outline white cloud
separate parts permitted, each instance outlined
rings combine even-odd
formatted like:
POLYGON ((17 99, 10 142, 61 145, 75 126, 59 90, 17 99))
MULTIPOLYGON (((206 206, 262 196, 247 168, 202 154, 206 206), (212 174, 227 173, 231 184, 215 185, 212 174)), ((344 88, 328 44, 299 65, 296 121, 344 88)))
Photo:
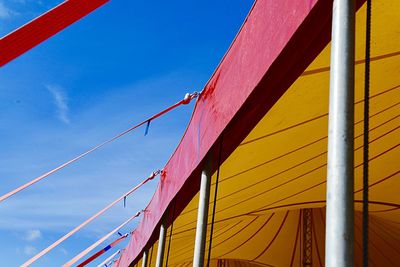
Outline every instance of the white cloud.
MULTIPOLYGON (((143 137, 144 127, 126 137, 59 172, 26 191, 24 196, 16 197, 6 205, 0 205, 0 229, 25 233, 27 229, 41 229, 43 237, 36 242, 44 242, 47 237, 55 238, 63 235, 84 221, 148 176, 150 172, 162 167, 169 158, 185 129, 185 123, 190 117, 190 108, 184 107, 152 124, 149 136, 143 137), (172 120, 173 128, 166 130, 172 120)), ((153 81, 144 81, 134 85, 115 89, 115 93, 103 94, 87 100, 89 104, 79 109, 79 115, 73 121, 73 127, 69 127, 67 132, 62 126, 60 131, 52 129, 53 125, 41 128, 35 128, 34 134, 43 146, 39 151, 33 150, 21 151, 17 160, 12 163, 2 163, 0 175, 7 168, 11 168, 6 177, 17 177, 10 184, 10 189, 52 168, 98 143, 105 140, 133 124, 162 109, 168 104, 183 96, 184 91, 163 101, 155 101, 146 97, 146 92, 166 84, 170 87, 177 87, 174 81, 185 75, 173 75, 153 81), (27 166, 34 163, 40 166, 33 170, 27 166), (23 162, 20 157, 27 157, 23 162), (14 168, 21 165, 25 168, 14 168), (141 107, 136 111, 135 106, 141 107)), ((93 239, 102 236, 147 205, 160 179, 155 179, 133 194, 128 198, 126 209, 121 203, 76 234, 76 236, 88 236, 93 239)), ((57 112, 53 103, 53 95, 44 83, 42 87, 41 104, 50 106, 50 112, 57 112)), ((127 227, 127 231, 133 229, 140 217, 127 227)), ((72 99, 70 93, 64 87, 64 92, 72 99)), ((30 143, 34 143, 36 139, 32 138, 30 143)))
POLYGON ((31 256, 36 254, 37 253, 37 249, 33 246, 28 245, 24 247, 23 251, 26 255, 31 256))
POLYGON ((46 85, 47 90, 52 94, 54 101, 55 106, 56 104, 57 110, 57 117, 58 117, 60 121, 64 122, 65 124, 69 124, 70 122, 68 115, 69 108, 68 105, 68 100, 66 95, 64 91, 60 86, 54 85, 46 85))
POLYGON ((68 256, 68 251, 64 248, 60 247, 62 248, 59 248, 59 250, 62 254, 66 256, 67 254, 68 256))
POLYGON ((2 1, 0 1, 0 19, 5 19, 10 18, 13 13, 12 9, 11 11, 8 7, 6 7, 2 1))
POLYGON ((31 241, 31 242, 36 240, 42 237, 42 235, 40 231, 41 230, 30 230, 26 232, 25 240, 30 241, 31 241))

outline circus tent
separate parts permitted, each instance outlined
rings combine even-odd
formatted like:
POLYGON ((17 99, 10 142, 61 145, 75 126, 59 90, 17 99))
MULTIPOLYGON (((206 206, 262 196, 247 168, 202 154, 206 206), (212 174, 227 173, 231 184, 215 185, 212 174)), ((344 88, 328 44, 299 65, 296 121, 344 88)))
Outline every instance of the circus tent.
MULTIPOLYGON (((205 247, 201 252, 209 266, 325 266, 326 223, 336 219, 326 215, 328 135, 331 55, 332 1, 318 0, 298 1, 257 0, 254 4, 240 31, 207 84, 198 96, 192 118, 181 141, 160 175, 160 181, 152 199, 145 209, 138 227, 131 234, 129 243, 115 262, 115 266, 192 266, 195 252, 196 234, 199 229, 199 203, 206 203, 207 217, 205 247), (211 177, 209 201, 204 201, 199 193, 204 173, 211 177)), ((400 35, 398 30, 400 2, 395 0, 374 0, 372 6, 372 18, 370 71, 369 156, 369 193, 368 262, 373 266, 400 266, 400 200, 399 196, 400 160, 400 35)), ((354 121, 354 266, 363 266, 363 205, 364 106, 366 30, 366 1, 356 1, 354 121)), ((10 52, 0 60, 1 66, 108 1, 97 0, 81 5, 78 0, 65 1, 53 11, 2 39, 0 50, 10 52), (31 38, 31 31, 46 24, 42 34, 31 38), (48 19, 58 21, 59 25, 48 23, 48 19)))
MULTIPOLYGON (((212 172, 205 257, 212 266, 298 266, 303 265, 324 266, 325 234, 325 216, 330 52, 330 28, 332 5, 329 1, 269 1, 257 1, 234 42, 199 98, 192 119, 180 144, 166 166, 159 186, 129 244, 118 262, 118 266, 141 265, 144 251, 148 255, 147 264, 154 265, 156 260, 159 226, 162 221, 167 225, 164 258, 168 266, 192 266, 199 198, 199 171, 208 158, 212 163, 212 172)), ((374 1, 371 50, 370 143, 369 261, 372 266, 397 266, 400 261, 399 225, 400 221, 398 187, 400 164, 399 132, 400 66, 400 37, 396 29, 400 22, 398 15, 400 4, 396 1, 374 1)), ((362 176, 365 39, 365 4, 356 12, 355 113, 354 133, 355 213, 355 266, 362 266, 362 176)))

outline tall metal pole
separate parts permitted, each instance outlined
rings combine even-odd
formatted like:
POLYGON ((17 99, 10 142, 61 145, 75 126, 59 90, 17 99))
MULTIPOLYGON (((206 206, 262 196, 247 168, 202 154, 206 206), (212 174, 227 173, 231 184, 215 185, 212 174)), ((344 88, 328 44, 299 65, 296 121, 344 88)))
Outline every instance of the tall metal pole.
POLYGON ((148 250, 146 249, 143 254, 142 263, 142 267, 147 267, 148 255, 148 250))
POLYGON ((355 19, 355 5, 354 0, 334 0, 333 7, 331 59, 330 85, 329 118, 328 151, 327 194, 326 225, 325 266, 330 267, 343 266, 354 266, 354 199, 353 195, 354 189, 354 136, 353 132, 354 122, 354 61, 355 19))
POLYGON ((156 267, 162 267, 163 263, 164 252, 165 248, 166 230, 165 220, 162 221, 160 228, 159 241, 158 246, 156 263, 156 267))
POLYGON ((210 157, 208 157, 204 168, 201 174, 201 179, 199 199, 198 214, 196 230, 196 235, 194 252, 193 267, 204 267, 204 260, 206 240, 207 228, 208 214, 210 193, 211 177, 212 176, 211 169, 211 165, 212 161, 210 157))

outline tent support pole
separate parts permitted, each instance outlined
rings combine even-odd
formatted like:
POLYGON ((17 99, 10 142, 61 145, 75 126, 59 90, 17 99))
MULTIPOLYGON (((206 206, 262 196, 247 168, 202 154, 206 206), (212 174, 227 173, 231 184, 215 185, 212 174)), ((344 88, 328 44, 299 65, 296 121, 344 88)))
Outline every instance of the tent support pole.
POLYGON ((148 255, 148 251, 147 249, 143 252, 143 256, 142 267, 147 267, 148 255))
POLYGON ((327 190, 326 225, 325 266, 330 267, 338 266, 345 267, 354 266, 354 166, 354 70, 355 14, 355 0, 334 0, 333 7, 332 34, 330 83, 329 118, 328 149, 327 190))
POLYGON ((205 166, 201 174, 201 180, 199 197, 198 214, 197 220, 196 233, 194 253, 193 266, 196 267, 204 267, 204 260, 206 240, 207 228, 208 217, 209 201, 210 195, 211 175, 211 164, 212 162, 211 157, 207 157, 206 161, 205 166))
POLYGON ((163 263, 164 252, 165 248, 166 230, 166 226, 165 217, 160 226, 159 241, 158 246, 156 263, 156 267, 162 267, 163 263))

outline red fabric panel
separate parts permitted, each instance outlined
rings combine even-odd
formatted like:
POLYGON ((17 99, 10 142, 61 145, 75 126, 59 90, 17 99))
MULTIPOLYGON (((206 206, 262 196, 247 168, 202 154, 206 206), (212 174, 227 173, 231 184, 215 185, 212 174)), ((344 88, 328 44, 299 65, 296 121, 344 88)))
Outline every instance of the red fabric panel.
POLYGON ((155 238, 158 225, 162 216, 175 196, 181 211, 199 189, 199 179, 198 175, 202 162, 223 131, 225 132, 223 154, 225 159, 284 92, 288 88, 329 41, 330 35, 330 15, 332 2, 323 0, 295 1, 289 0, 258 0, 254 6, 237 37, 199 98, 189 125, 184 137, 166 166, 157 189, 127 247, 118 262, 118 266, 127 266, 136 260, 148 242, 155 238))
POLYGON ((90 13, 107 2, 109 0, 67 0, 56 7, 35 19, 20 28, 0 39, 0 67, 4 65, 62 30, 73 23, 90 13))

